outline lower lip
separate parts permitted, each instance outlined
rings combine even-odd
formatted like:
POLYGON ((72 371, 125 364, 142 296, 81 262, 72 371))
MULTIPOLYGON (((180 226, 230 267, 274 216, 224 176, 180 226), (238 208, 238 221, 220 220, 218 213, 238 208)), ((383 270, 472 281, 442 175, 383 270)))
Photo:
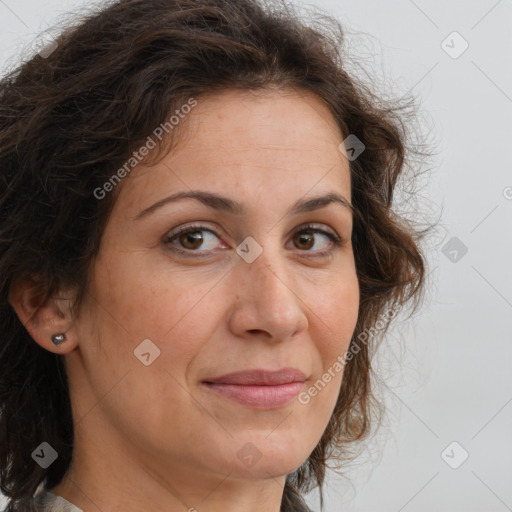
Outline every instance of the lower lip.
POLYGON ((286 404, 299 394, 304 385, 304 382, 294 382, 280 385, 241 385, 213 383, 203 383, 209 389, 239 403, 249 406, 262 409, 278 407, 286 404))

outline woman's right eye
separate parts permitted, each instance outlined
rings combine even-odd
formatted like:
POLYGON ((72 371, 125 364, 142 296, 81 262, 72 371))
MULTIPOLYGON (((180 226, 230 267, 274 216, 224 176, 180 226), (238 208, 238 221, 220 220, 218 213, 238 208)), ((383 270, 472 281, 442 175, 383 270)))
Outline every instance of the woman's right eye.
POLYGON ((166 245, 168 245, 170 250, 181 253, 191 252, 192 253, 198 253, 200 248, 205 251, 210 251, 216 248, 215 240, 220 238, 211 230, 203 226, 188 226, 175 233, 171 233, 164 241, 166 245))

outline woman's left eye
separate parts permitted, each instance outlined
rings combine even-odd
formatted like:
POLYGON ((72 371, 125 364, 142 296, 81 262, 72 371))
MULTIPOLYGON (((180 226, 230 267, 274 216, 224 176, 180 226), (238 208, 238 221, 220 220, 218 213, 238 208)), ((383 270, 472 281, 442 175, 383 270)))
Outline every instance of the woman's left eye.
MULTIPOLYGON (((175 233, 169 234, 164 241, 169 247, 171 251, 179 253, 199 253, 193 256, 207 256, 207 254, 202 254, 203 251, 209 251, 214 250, 216 246, 215 241, 218 237, 212 230, 204 226, 188 226, 175 233), (198 251, 199 247, 202 251, 198 251)), ((335 234, 314 226, 304 226, 293 235, 292 240, 298 249, 303 249, 308 252, 314 252, 321 256, 329 253, 336 247, 343 246, 343 240, 335 234), (318 235, 321 235, 322 240, 318 243, 318 235), (334 246, 329 249, 329 245, 334 246), (313 248, 317 250, 310 250, 313 248)))

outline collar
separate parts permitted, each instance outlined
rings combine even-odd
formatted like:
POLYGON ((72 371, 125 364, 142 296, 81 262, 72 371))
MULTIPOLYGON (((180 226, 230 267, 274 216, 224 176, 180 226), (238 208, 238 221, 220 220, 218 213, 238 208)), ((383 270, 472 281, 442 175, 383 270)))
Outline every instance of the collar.
POLYGON ((55 495, 50 491, 42 491, 34 497, 34 503, 38 512, 83 512, 83 510, 79 508, 64 498, 60 496, 55 495))

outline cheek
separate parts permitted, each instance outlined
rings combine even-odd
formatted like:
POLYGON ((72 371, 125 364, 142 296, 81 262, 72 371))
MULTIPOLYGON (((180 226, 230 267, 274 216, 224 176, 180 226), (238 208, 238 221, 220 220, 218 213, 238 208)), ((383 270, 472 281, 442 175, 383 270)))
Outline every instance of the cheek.
POLYGON ((177 275, 163 278, 129 269, 121 265, 98 267, 94 281, 95 300, 90 300, 91 308, 84 322, 95 327, 95 339, 88 343, 84 355, 85 363, 94 395, 81 409, 88 411, 109 390, 105 398, 101 400, 103 410, 113 423, 134 439, 144 439, 150 432, 153 439, 160 439, 168 429, 178 432, 187 416, 191 423, 197 414, 197 406, 191 399, 187 389, 187 369, 200 351, 203 344, 211 335, 211 330, 216 324, 218 302, 207 301, 209 288, 202 283, 186 286, 183 281, 191 281, 177 275), (147 367, 134 355, 134 351, 145 338, 151 340, 158 349, 160 354, 147 367))
POLYGON ((316 347, 319 359, 316 369, 314 378, 302 394, 298 396, 299 403, 304 406, 318 428, 325 427, 334 409, 340 391, 344 370, 344 357, 355 329, 359 310, 359 285, 355 274, 351 274, 342 279, 331 280, 334 284, 325 284, 312 289, 309 316, 311 337, 316 347))
POLYGON ((121 253, 109 256, 108 263, 100 262, 95 268, 94 291, 97 301, 107 316, 107 321, 116 323, 115 328, 128 333, 135 339, 153 338, 163 344, 183 324, 189 324, 204 308, 204 304, 212 284, 202 276, 187 272, 172 270, 156 265, 148 265, 143 252, 137 253, 121 253))
POLYGON ((347 349, 356 326, 359 310, 359 284, 356 275, 350 275, 346 279, 334 281, 334 285, 319 287, 313 291, 311 305, 312 313, 309 317, 315 319, 324 332, 320 340, 323 354, 327 360, 335 359, 347 349))

